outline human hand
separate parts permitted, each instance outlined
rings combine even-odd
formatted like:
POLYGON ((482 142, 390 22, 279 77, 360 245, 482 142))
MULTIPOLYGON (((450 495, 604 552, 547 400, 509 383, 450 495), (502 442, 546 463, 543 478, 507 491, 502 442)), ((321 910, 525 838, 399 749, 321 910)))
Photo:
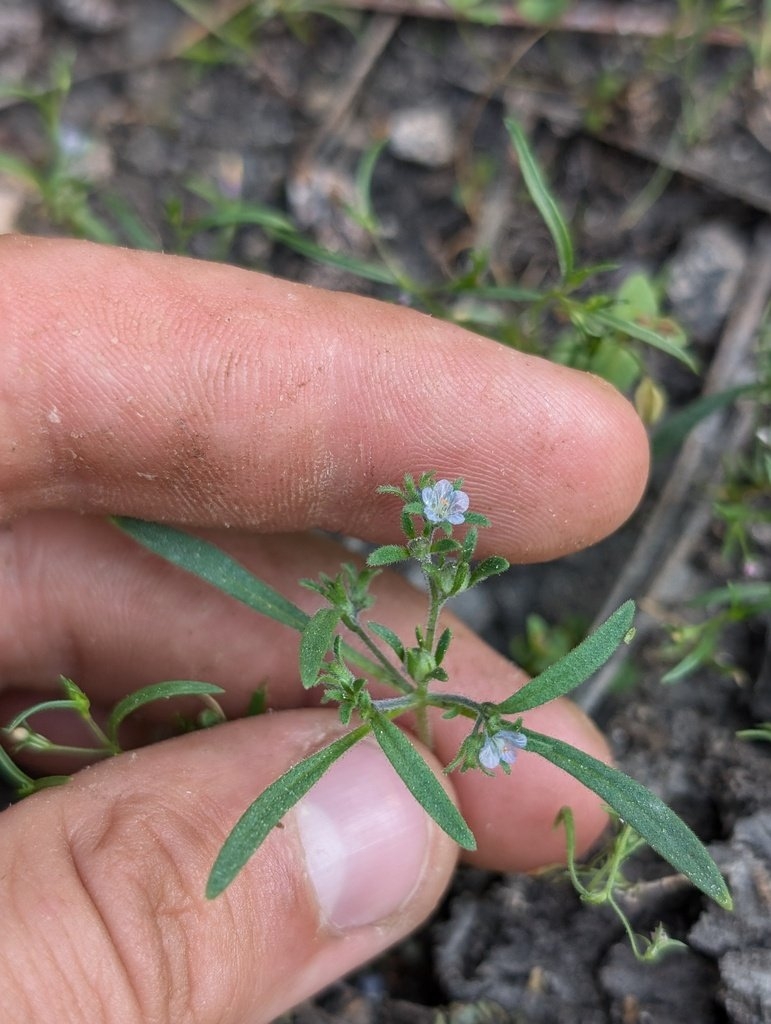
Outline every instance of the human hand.
MULTIPOLYGON (((341 551, 327 539, 291 533, 317 526, 381 542, 398 539, 376 486, 428 468, 448 477, 462 476, 476 508, 494 521, 480 539, 480 554, 496 552, 518 562, 551 558, 598 540, 625 519, 640 497, 647 469, 646 436, 629 404, 610 387, 593 378, 512 351, 408 310, 316 290, 221 266, 65 241, 0 239, 0 559, 0 719, 54 689, 59 673, 73 677, 98 706, 162 678, 204 679, 226 687, 225 709, 241 713, 251 692, 266 679, 273 713, 135 750, 78 774, 63 788, 42 792, 2 813, 0 856, 4 921, 0 942, 0 1006, 7 1021, 258 1023, 272 1018, 409 933, 435 906, 453 871, 457 849, 416 804, 373 744, 363 741, 291 812, 222 897, 207 903, 202 894, 214 858, 237 817, 267 783, 341 730, 335 711, 310 706, 296 674, 297 636, 136 547, 99 516, 116 513, 196 527, 307 611, 318 604, 296 579, 338 569, 341 551)), ((446 780, 478 840, 477 865, 523 871, 563 858, 564 838, 551 827, 561 805, 573 807, 581 847, 593 841, 606 821, 598 799, 555 767, 524 752, 510 777, 469 773, 446 780)), ((516 669, 457 623, 446 665, 456 691, 497 701, 523 681, 516 669)), ((608 750, 594 728, 565 700, 528 712, 527 724, 605 758, 608 750)), ((408 636, 423 611, 423 598, 386 573, 378 581, 377 619, 408 636)), ((444 764, 454 755, 464 727, 442 720, 436 731, 436 756, 444 764)))

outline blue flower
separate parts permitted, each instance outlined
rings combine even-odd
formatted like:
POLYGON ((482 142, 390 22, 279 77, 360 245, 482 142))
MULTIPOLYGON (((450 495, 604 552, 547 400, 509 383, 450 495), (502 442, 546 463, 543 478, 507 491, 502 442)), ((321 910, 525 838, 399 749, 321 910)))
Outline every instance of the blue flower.
POLYGON ((469 497, 465 492, 453 489, 452 483, 445 479, 441 479, 433 486, 422 488, 423 514, 429 522, 439 524, 445 522, 455 525, 461 525, 465 519, 464 515, 469 506, 469 497))
POLYGON ((527 738, 523 733, 507 730, 503 730, 488 736, 479 753, 479 761, 483 768, 491 772, 502 762, 510 766, 515 762, 518 751, 526 746, 527 738))

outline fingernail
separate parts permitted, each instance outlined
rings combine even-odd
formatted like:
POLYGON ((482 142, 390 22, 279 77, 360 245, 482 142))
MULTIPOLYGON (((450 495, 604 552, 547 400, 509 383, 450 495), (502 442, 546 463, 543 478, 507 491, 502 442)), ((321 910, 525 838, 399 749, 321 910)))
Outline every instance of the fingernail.
POLYGON ((426 815, 377 746, 367 741, 355 745, 326 773, 297 806, 296 815, 309 878, 315 890, 322 914, 327 923, 338 929, 347 929, 379 922, 397 912, 412 895, 422 876, 426 860, 429 833, 426 815))

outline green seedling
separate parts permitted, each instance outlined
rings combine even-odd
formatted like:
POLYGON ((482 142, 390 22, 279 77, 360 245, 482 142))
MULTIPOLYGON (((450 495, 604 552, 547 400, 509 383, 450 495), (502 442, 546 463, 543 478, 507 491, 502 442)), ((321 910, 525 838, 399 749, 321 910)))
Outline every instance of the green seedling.
POLYGON ((18 180, 36 201, 51 223, 78 237, 97 242, 116 244, 125 240, 138 248, 157 249, 158 243, 126 201, 108 194, 99 197, 121 230, 118 234, 104 217, 96 211, 94 201, 96 188, 81 171, 82 161, 94 142, 65 122, 64 107, 72 87, 72 59, 61 54, 53 63, 49 83, 45 88, 9 87, 0 89, 0 94, 29 105, 37 113, 44 142, 44 156, 36 163, 7 151, 0 152, 0 172, 18 180))
POLYGON ((628 823, 615 819, 616 830, 614 836, 601 851, 584 864, 578 865, 575 860, 575 832, 572 812, 567 808, 562 808, 556 822, 565 828, 567 849, 567 873, 576 891, 583 902, 596 906, 608 906, 621 921, 636 959, 643 962, 655 962, 668 953, 686 946, 681 941, 670 938, 661 923, 655 928, 650 938, 635 933, 627 915, 618 901, 618 895, 633 888, 624 875, 624 866, 627 860, 646 845, 645 841, 628 823))

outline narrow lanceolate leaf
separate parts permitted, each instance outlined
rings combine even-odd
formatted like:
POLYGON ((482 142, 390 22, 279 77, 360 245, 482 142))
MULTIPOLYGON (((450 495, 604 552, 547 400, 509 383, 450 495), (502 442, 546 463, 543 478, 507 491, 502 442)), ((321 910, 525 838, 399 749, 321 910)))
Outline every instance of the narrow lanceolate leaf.
POLYGON ((516 714, 543 704, 569 692, 588 678, 606 662, 624 639, 631 628, 635 607, 633 601, 627 601, 594 632, 566 655, 533 679, 512 696, 497 705, 496 710, 502 714, 516 714))
POLYGON ((702 843, 686 824, 662 801, 638 782, 590 756, 559 740, 522 728, 522 732, 527 736, 527 751, 537 753, 570 774, 596 793, 657 852, 677 870, 686 876, 703 892, 726 910, 732 908, 732 899, 722 875, 702 843))
POLYGON ((289 810, 306 794, 336 760, 369 732, 369 725, 362 725, 293 766, 268 787, 249 807, 238 821, 223 845, 212 868, 206 887, 206 898, 215 898, 227 888, 272 830, 289 810))
POLYGON ((150 685, 126 696, 114 707, 108 719, 106 727, 106 734, 114 743, 117 739, 117 732, 124 719, 139 708, 155 701, 177 697, 198 696, 207 694, 224 693, 223 688, 207 682, 188 680, 173 680, 150 685))
POLYGON ((434 820, 454 841, 467 850, 476 850, 476 842, 472 832, 428 765, 399 728, 384 715, 375 714, 370 721, 374 736, 390 762, 414 797, 434 820))
POLYGON ((309 618, 302 610, 252 574, 213 544, 169 526, 125 517, 116 517, 113 521, 123 531, 131 536, 141 545, 209 583, 257 611, 296 630, 302 630, 309 618))
POLYGON ((562 279, 570 277, 574 269, 574 256, 572 240, 566 223, 553 197, 548 188, 524 133, 518 123, 512 119, 507 119, 505 123, 518 157, 524 182, 533 201, 540 213, 555 243, 562 279))
POLYGON ((370 630, 382 639, 394 652, 400 660, 404 658, 404 647, 402 642, 398 635, 388 627, 374 621, 370 620, 367 624, 370 630))
POLYGON ((303 629, 300 646, 299 657, 300 674, 302 683, 305 688, 309 688, 316 684, 319 671, 326 655, 332 645, 333 636, 340 620, 340 612, 334 608, 322 608, 314 614, 303 629))

